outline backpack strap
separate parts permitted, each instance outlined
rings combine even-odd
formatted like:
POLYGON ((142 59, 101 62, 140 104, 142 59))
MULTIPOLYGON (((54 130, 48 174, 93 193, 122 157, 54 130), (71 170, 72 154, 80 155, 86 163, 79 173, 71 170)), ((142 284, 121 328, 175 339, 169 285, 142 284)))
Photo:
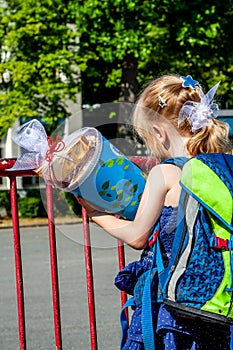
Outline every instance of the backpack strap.
POLYGON ((163 286, 163 293, 167 298, 167 294, 173 300, 175 300, 174 290, 174 286, 178 280, 185 270, 186 266, 188 262, 189 253, 191 249, 193 238, 193 229, 194 225, 199 209, 199 203, 192 197, 188 195, 184 208, 180 208, 184 214, 184 218, 182 219, 183 223, 183 230, 177 229, 175 233, 176 240, 174 242, 171 253, 171 258, 169 262, 169 266, 168 267, 161 278, 163 286), (185 254, 182 254, 182 259, 175 263, 178 253, 180 249, 180 244, 178 243, 184 240, 183 236, 188 229, 188 233, 189 231, 188 238, 186 244, 185 254), (176 272, 171 274, 175 265, 176 265, 176 272))
POLYGON ((190 158, 184 157, 175 157, 171 158, 168 158, 161 162, 160 164, 173 164, 177 166, 181 169, 182 169, 184 165, 188 160, 190 158))
POLYGON ((122 336, 120 349, 123 349, 127 339, 128 323, 125 312, 125 309, 129 307, 137 307, 141 305, 142 312, 141 316, 142 328, 143 341, 145 350, 155 350, 154 342, 154 338, 152 308, 152 296, 153 292, 151 286, 152 288, 152 281, 156 274, 157 277, 157 268, 152 268, 145 272, 140 278, 144 278, 145 275, 145 281, 143 284, 143 288, 142 295, 138 297, 135 287, 135 296, 127 300, 121 310, 120 321, 121 322, 122 336))
MULTIPOLYGON (((160 163, 161 164, 172 164, 177 166, 181 169, 183 169, 183 167, 188 160, 188 158, 186 157, 175 157, 171 158, 168 158, 160 163)), ((151 248, 153 246, 157 239, 159 232, 159 228, 158 230, 157 224, 154 230, 153 230, 151 235, 150 236, 148 240, 148 244, 151 248)))
MULTIPOLYGON (((155 350, 156 346, 155 345, 154 331, 152 309, 151 287, 152 279, 152 274, 150 273, 147 277, 144 289, 142 301, 142 316, 141 320, 142 324, 143 342, 145 350, 155 350)), ((154 228, 153 232, 148 241, 149 246, 153 248, 154 255, 153 260, 151 270, 157 267, 159 276, 162 271, 163 273, 164 267, 163 260, 159 241, 157 238, 159 234, 160 228, 158 223, 154 228)), ((169 158, 160 163, 163 164, 173 164, 177 166, 182 169, 188 158, 184 157, 176 157, 174 158, 169 158)), ((159 293, 157 300, 158 303, 162 302, 162 297, 159 293)))
MULTIPOLYGON (((142 328, 143 342, 145 350, 155 350, 154 329, 153 325, 152 304, 152 293, 151 289, 152 281, 155 275, 155 270, 157 273, 157 268, 159 272, 164 270, 162 255, 158 239, 157 238, 160 230, 159 223, 157 223, 154 228, 152 233, 148 241, 148 245, 152 248, 154 253, 150 271, 148 271, 145 281, 144 287, 142 295, 142 317, 141 315, 142 328)), ((135 302, 135 298, 131 297, 124 305, 121 310, 121 314, 120 319, 122 331, 122 336, 121 345, 120 349, 122 350, 126 342, 127 338, 128 322, 125 315, 125 309, 131 306, 137 306, 135 302)), ((169 158, 160 163, 167 164, 173 164, 177 166, 182 169, 188 158, 184 157, 177 157, 173 158, 169 158)), ((160 294, 155 302, 162 303, 162 298, 160 294)))
MULTIPOLYGON (((160 247, 158 239, 153 248, 154 253, 152 266, 150 272, 147 277, 144 288, 142 300, 142 314, 141 318, 144 349, 147 350, 155 350, 156 348, 154 333, 154 329, 152 309, 152 289, 151 291, 152 284, 152 280, 154 275, 153 272, 155 269, 159 276, 159 274, 164 268, 162 256, 160 247)), ((156 302, 161 304, 162 298, 160 291, 159 293, 160 286, 158 289, 156 302)))
POLYGON ((153 321, 152 308, 151 289, 152 279, 152 275, 150 272, 147 277, 144 288, 142 302, 142 311, 141 320, 142 326, 143 342, 145 350, 154 350, 155 348, 154 336, 153 321))
POLYGON ((120 319, 121 326, 122 332, 122 337, 120 346, 120 350, 122 350, 126 342, 127 338, 128 325, 128 321, 125 313, 125 309, 129 307, 135 306, 135 302, 133 297, 129 299, 128 299, 124 305, 121 310, 120 319))
MULTIPOLYGON (((151 283, 150 276, 148 276, 144 289, 143 297, 142 302, 142 324, 143 342, 145 350, 155 349, 154 332, 153 322, 153 318, 151 306, 152 306, 151 293, 151 283)), ((160 229, 157 224, 152 234, 149 239, 149 246, 153 247, 154 255, 152 267, 157 266, 159 276, 164 270, 163 260, 158 237, 160 229)), ((175 157, 173 158, 169 158, 160 163, 163 164, 173 164, 178 166, 181 170, 186 162, 187 162, 188 158, 184 157, 175 157)), ((162 302, 162 296, 159 294, 157 302, 162 302)))

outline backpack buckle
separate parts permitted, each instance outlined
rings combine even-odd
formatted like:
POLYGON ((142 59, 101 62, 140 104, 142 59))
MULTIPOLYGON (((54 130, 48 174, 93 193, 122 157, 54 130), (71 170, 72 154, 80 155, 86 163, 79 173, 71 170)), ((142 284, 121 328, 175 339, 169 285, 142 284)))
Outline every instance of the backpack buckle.
POLYGON ((159 232, 159 230, 156 230, 153 234, 148 241, 148 245, 149 247, 153 246, 158 236, 159 232))
POLYGON ((228 251, 230 249, 230 251, 232 247, 231 246, 231 241, 230 241, 227 239, 223 239, 216 236, 212 236, 210 240, 210 244, 212 248, 226 250, 228 251), (230 247, 229 246, 230 244, 230 247))

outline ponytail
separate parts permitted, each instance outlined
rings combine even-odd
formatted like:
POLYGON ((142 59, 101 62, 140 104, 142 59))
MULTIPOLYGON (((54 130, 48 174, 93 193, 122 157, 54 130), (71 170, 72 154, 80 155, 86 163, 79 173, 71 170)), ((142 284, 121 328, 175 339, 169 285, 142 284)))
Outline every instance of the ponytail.
POLYGON ((193 134, 187 143, 186 148, 188 152, 192 157, 200 153, 231 153, 232 149, 232 145, 229 139, 229 126, 227 123, 220 121, 216 119, 210 119, 209 124, 197 132, 193 134))

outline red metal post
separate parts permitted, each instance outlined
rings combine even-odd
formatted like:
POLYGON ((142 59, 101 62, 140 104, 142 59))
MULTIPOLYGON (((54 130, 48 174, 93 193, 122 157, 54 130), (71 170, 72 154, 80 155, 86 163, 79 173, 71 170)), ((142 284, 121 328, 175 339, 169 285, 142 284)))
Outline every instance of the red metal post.
POLYGON ((23 279, 21 252, 20 236, 19 227, 18 207, 17 204, 17 192, 16 177, 12 176, 10 179, 10 198, 11 202, 12 220, 13 229, 14 245, 15 262, 16 282, 17 299, 18 313, 18 322, 19 338, 20 350, 26 350, 26 338, 25 321, 24 302, 23 279))
POLYGON ((88 299, 89 318, 90 328, 90 337, 91 349, 93 350, 98 350, 97 339, 96 321, 95 310, 94 290, 93 277, 92 260, 91 247, 90 236, 89 223, 89 219, 85 209, 83 207, 82 210, 83 229, 84 237, 84 252, 85 256, 86 274, 87 291, 88 299))
POLYGON ((46 185, 47 210, 48 216, 49 244, 50 242, 50 259, 51 269, 52 291, 53 300, 54 322, 55 340, 56 346, 56 350, 62 350, 61 322, 60 317, 60 310, 59 293, 58 272, 57 261, 56 240, 55 231, 54 216, 53 207, 52 188, 50 185, 46 185))

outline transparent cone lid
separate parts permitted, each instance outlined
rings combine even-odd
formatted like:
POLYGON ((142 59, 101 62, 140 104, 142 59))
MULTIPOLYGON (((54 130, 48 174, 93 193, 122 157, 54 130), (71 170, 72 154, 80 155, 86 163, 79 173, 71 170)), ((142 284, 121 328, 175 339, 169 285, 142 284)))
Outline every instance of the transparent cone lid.
POLYGON ((90 128, 86 127, 78 130, 63 139, 64 147, 62 151, 53 153, 50 160, 45 160, 42 165, 40 171, 45 180, 47 180, 53 184, 57 188, 69 192, 78 187, 88 178, 96 166, 102 149, 102 137, 96 128, 90 128))

